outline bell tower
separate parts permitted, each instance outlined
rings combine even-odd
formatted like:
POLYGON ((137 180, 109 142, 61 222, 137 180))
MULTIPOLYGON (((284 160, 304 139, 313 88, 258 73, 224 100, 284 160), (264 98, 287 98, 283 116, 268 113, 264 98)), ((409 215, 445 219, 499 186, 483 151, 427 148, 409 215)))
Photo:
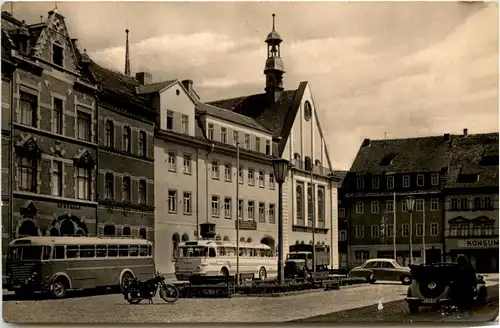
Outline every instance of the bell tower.
POLYGON ((285 73, 284 69, 283 62, 280 56, 280 46, 282 39, 280 35, 275 30, 275 14, 272 14, 273 20, 273 24, 272 31, 268 35, 265 41, 267 44, 267 57, 265 65, 264 73, 266 76, 266 84, 265 91, 268 96, 269 101, 273 103, 277 102, 283 89, 283 74, 285 73))

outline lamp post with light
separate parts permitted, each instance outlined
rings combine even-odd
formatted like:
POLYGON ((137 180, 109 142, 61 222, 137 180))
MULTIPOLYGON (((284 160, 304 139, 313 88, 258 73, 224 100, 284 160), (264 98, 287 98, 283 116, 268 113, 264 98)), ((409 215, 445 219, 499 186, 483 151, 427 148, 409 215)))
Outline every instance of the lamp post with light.
POLYGON ((272 161, 274 172, 275 179, 278 184, 278 281, 279 285, 283 285, 284 281, 284 267, 283 262, 284 252, 283 219, 283 198, 282 200, 283 187, 282 187, 287 175, 289 166, 289 162, 284 159, 278 158, 272 161))
POLYGON ((408 196, 406 200, 407 205, 407 209, 409 213, 409 260, 409 264, 412 264, 413 251, 412 248, 412 238, 413 234, 412 223, 412 214, 415 203, 415 198, 412 196, 408 196))

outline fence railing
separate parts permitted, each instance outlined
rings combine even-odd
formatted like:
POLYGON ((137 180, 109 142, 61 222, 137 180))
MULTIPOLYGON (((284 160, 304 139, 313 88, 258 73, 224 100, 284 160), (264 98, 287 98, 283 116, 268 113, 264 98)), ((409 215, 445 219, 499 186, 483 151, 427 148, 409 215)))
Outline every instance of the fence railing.
POLYGON ((451 228, 445 229, 445 237, 468 238, 484 238, 499 237, 499 227, 497 226, 495 227, 491 227, 479 229, 469 228, 451 228))

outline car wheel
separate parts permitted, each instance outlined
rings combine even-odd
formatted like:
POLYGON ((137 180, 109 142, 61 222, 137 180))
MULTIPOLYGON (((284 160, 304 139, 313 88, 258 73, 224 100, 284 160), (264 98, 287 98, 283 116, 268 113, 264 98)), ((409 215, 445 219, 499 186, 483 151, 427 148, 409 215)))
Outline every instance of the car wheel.
POLYGON ((64 278, 57 278, 52 284, 51 288, 52 292, 52 296, 57 299, 61 299, 65 297, 67 292, 68 286, 67 280, 64 278))
POLYGON ((376 281, 376 279, 374 279, 374 274, 372 274, 367 278, 369 279, 367 279, 370 284, 374 284, 376 281))
POLYGON ((480 287, 478 291, 477 302, 479 305, 485 305, 486 303, 487 294, 486 289, 485 287, 480 287))
POLYGON ((415 314, 413 313, 418 313, 419 311, 419 304, 415 302, 408 302, 408 309, 410 313, 415 314))
POLYGON ((261 267, 259 271, 259 280, 264 281, 267 277, 267 273, 265 268, 263 267, 261 267))
POLYGON ((412 278, 408 275, 404 275, 400 278, 400 282, 401 281, 403 285, 410 285, 412 281, 412 278))

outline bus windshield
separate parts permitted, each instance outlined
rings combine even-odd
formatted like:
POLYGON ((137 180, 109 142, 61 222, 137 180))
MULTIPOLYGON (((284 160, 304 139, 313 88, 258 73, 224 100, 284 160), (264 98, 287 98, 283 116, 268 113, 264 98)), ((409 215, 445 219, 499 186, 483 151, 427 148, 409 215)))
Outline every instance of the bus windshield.
POLYGON ((14 246, 9 248, 9 260, 13 261, 28 260, 40 260, 44 259, 45 260, 50 258, 50 254, 51 248, 50 246, 14 246), (41 257, 43 252, 43 258, 41 257))
POLYGON ((208 248, 203 246, 182 246, 184 247, 180 247, 180 253, 181 257, 207 257, 208 253, 208 248))

